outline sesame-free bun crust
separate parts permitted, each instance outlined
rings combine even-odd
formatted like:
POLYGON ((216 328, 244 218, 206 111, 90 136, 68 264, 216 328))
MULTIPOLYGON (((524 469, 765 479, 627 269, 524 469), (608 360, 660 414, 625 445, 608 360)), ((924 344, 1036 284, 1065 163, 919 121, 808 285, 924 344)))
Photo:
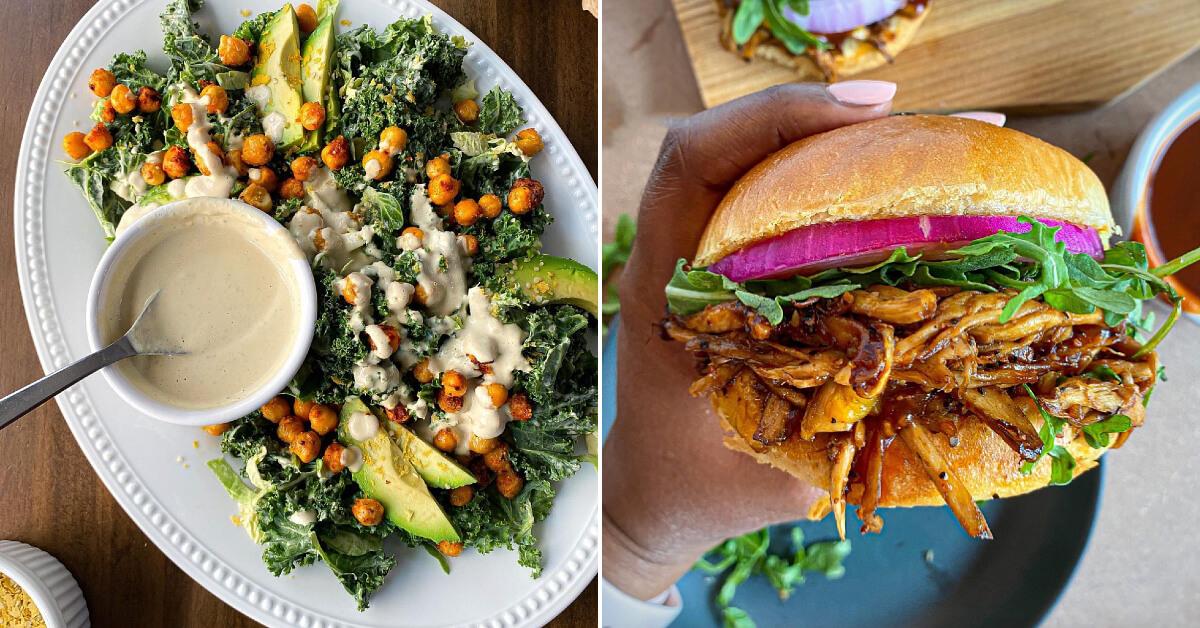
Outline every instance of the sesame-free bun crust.
MULTIPOLYGON (((828 491, 832 464, 827 454, 828 434, 819 434, 811 441, 802 440, 797 433, 780 444, 764 446, 753 439, 765 403, 763 397, 754 393, 754 385, 739 385, 735 383, 711 394, 710 398, 727 434, 724 443, 730 449, 748 454, 760 462, 783 470, 808 483, 828 491)), ((934 433, 938 447, 975 500, 1012 497, 1049 485, 1051 461, 1048 455, 1040 460, 1030 475, 1021 475, 1020 468, 1023 460, 997 435, 974 415, 966 415, 958 421, 959 446, 950 447, 945 434, 934 433)), ((885 452, 880 507, 939 506, 945 502, 919 461, 902 440, 897 437, 885 452)), ((1064 430, 1064 438, 1057 441, 1066 447, 1077 461, 1075 477, 1094 467, 1106 448, 1092 449, 1067 426, 1064 430)), ((861 500, 861 485, 853 485, 848 496, 848 503, 859 504, 861 500)), ((750 372, 737 377, 755 378, 750 372)), ((813 516, 824 514, 818 510, 813 516)))
POLYGON ((972 119, 933 115, 900 115, 864 122, 805 138, 774 153, 738 180, 712 215, 699 245, 693 265, 705 267, 746 246, 806 226, 829 222, 940 215, 1008 216, 1021 215, 1074 223, 1096 229, 1105 244, 1116 229, 1102 183, 1086 165, 1065 151, 1026 134, 972 119))

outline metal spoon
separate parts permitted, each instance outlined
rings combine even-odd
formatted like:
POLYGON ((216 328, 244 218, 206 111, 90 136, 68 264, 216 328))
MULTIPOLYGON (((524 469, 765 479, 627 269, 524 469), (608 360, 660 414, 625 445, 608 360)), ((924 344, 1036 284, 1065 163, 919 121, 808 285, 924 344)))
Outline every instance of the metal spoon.
POLYGON ((161 291, 156 291, 148 300, 130 328, 123 336, 106 347, 32 383, 0 399, 0 430, 70 386, 104 367, 129 357, 140 355, 183 355, 187 353, 158 347, 142 346, 147 339, 138 337, 139 325, 148 318, 161 291))

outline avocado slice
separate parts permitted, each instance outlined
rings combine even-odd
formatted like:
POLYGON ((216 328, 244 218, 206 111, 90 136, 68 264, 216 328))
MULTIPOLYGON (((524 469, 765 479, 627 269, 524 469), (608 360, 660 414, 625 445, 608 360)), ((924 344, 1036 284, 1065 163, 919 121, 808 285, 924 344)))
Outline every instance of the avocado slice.
POLYGON ((461 541, 460 536, 420 476, 399 447, 388 435, 388 431, 382 427, 370 438, 360 441, 351 436, 349 426, 351 417, 358 413, 372 414, 366 405, 357 397, 349 397, 343 405, 339 419, 338 439, 345 445, 359 447, 364 458, 361 468, 353 473, 353 477, 365 494, 381 502, 385 509, 385 516, 394 524, 412 534, 435 541, 461 541))
MULTIPOLYGON (((320 3, 321 18, 316 27, 308 36, 303 45, 301 66, 302 78, 302 102, 316 102, 326 106, 329 91, 330 61, 334 46, 335 33, 334 20, 338 5, 338 0, 320 3)), ((305 131, 305 140, 299 151, 306 152, 315 150, 320 147, 322 128, 311 131, 305 131)))
POLYGON ((565 303, 579 307, 594 316, 598 316, 599 281, 596 272, 580 263, 570 259, 547 255, 539 254, 513 262, 509 277, 515 281, 520 292, 536 303, 565 303))
POLYGON ((390 421, 386 421, 387 431, 409 461, 428 486, 443 489, 451 489, 475 483, 475 477, 466 469, 405 427, 390 421))
POLYGON ((295 147, 303 138, 305 132, 298 119, 302 103, 301 84, 301 58, 299 46, 299 28, 295 12, 290 4, 285 4, 266 25, 259 42, 257 62, 251 72, 251 87, 266 85, 270 94, 264 112, 269 116, 275 112, 283 117, 282 137, 275 148, 285 150, 295 147))

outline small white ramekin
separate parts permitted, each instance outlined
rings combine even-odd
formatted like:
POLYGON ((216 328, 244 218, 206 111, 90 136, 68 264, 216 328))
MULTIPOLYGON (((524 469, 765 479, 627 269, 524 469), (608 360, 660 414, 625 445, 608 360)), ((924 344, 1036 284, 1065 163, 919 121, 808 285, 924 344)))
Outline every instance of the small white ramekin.
POLYGON ((86 628, 90 626, 88 610, 81 590, 73 576, 57 559, 42 550, 24 543, 8 540, 0 540, 0 572, 9 577, 27 593, 37 607, 49 628, 86 628))
MULTIPOLYGON (((119 396, 139 411, 160 420, 180 425, 197 426, 226 422, 250 413, 284 389, 301 366, 311 345, 317 312, 315 281, 308 260, 285 228, 271 216, 243 202, 231 199, 204 198, 204 202, 217 203, 220 212, 250 220, 269 233, 281 235, 290 255, 287 265, 299 296, 298 332, 288 356, 278 373, 244 400, 218 407, 203 409, 185 409, 169 405, 151 398, 142 392, 113 366, 102 369, 103 375, 119 396)), ((118 238, 104 254, 93 276, 87 301, 86 322, 89 342, 94 352, 106 345, 101 328, 101 309, 106 302, 113 277, 110 271, 129 251, 138 249, 133 245, 153 232, 160 224, 188 211, 189 199, 166 204, 143 216, 118 238)))

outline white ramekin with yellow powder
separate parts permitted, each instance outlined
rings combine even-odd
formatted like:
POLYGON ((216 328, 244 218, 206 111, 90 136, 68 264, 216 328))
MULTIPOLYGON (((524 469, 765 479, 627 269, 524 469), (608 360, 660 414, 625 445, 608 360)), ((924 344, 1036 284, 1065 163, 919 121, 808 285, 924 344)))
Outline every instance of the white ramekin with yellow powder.
MULTIPOLYGON (((0 572, 23 590, 33 602, 48 628, 86 628, 91 625, 83 594, 73 576, 59 561, 49 554, 35 547, 16 541, 0 540, 0 572)), ((11 618, 0 616, 0 625, 6 625, 11 618)), ((0 592, 6 596, 10 592, 0 592)))

